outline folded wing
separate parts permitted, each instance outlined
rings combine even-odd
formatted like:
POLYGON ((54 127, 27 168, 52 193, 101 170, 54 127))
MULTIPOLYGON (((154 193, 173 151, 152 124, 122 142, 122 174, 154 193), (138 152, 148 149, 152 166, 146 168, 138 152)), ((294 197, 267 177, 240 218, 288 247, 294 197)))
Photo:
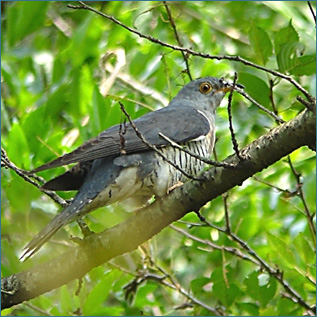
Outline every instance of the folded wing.
MULTIPOLYGON (((136 127, 148 143, 160 147, 167 146, 169 143, 159 135, 161 133, 176 143, 183 143, 207 135, 211 128, 208 120, 206 116, 191 106, 179 106, 175 107, 167 107, 147 114, 133 121, 136 127)), ((127 154, 148 150, 150 149, 139 137, 129 122, 124 124, 114 126, 102 132, 96 137, 89 140, 73 151, 37 168, 32 172, 37 172, 69 164, 77 162, 85 162, 100 158, 111 156, 119 156, 123 152, 127 154)))

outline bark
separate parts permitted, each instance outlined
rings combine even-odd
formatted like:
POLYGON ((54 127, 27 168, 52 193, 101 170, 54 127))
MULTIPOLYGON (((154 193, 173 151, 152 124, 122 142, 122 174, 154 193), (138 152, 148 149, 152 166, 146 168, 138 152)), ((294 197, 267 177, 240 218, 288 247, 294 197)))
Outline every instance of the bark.
POLYGON ((236 155, 229 156, 224 162, 237 164, 236 168, 212 167, 202 175, 206 181, 190 181, 175 190, 169 195, 156 201, 149 206, 134 214, 127 220, 99 234, 94 234, 84 239, 82 244, 54 259, 22 272, 2 278, 2 295, 1 299, 2 309, 10 307, 21 302, 29 300, 63 285, 71 281, 82 277, 93 268, 102 264, 117 256, 135 249, 141 244, 149 239, 173 222, 179 219, 189 212, 199 210, 204 204, 232 188, 241 184, 252 175, 263 170, 300 147, 307 146, 314 149, 316 141, 315 124, 316 117, 314 112, 305 110, 295 118, 281 125, 253 142, 241 151, 244 160, 239 160, 236 155))

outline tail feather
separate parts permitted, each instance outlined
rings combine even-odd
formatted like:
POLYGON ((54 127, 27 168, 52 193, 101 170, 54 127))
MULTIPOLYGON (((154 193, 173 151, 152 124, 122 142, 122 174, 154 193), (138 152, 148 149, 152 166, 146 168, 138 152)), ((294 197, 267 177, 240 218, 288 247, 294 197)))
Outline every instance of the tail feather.
POLYGON ((37 252, 43 245, 46 242, 50 239, 52 235, 56 233, 60 228, 76 219, 79 215, 79 211, 81 211, 82 206, 78 208, 72 204, 72 205, 68 206, 59 214, 45 227, 29 242, 23 250, 23 252, 20 258, 21 261, 25 261, 37 252))

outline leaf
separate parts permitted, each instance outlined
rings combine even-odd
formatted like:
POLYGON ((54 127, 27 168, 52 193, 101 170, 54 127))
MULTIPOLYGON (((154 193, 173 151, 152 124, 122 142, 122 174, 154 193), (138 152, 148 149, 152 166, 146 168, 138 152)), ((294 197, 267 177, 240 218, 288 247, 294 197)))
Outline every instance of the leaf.
POLYGON ((15 122, 12 126, 12 128, 9 133, 7 153, 8 157, 14 157, 15 159, 14 163, 18 166, 24 168, 28 169, 29 167, 30 160, 29 155, 29 151, 28 142, 23 130, 21 127, 20 123, 15 122))
POLYGON ((245 280, 245 284, 247 287, 247 291, 248 295, 255 299, 259 301, 261 308, 265 308, 268 303, 274 296, 275 295, 277 286, 276 285, 276 281, 271 277, 269 277, 269 281, 264 285, 260 285, 259 281, 260 281, 262 275, 257 272, 252 272, 245 280))
POLYGON ((223 281, 219 282, 217 282, 213 284, 212 289, 213 296, 217 298, 221 303, 227 307, 231 306, 235 301, 241 294, 241 290, 235 284, 231 283, 227 284, 223 281))
POLYGON ((33 32, 43 26, 45 19, 48 2, 44 1, 22 1, 20 2, 16 2, 13 6, 9 7, 8 18, 8 34, 9 44, 12 45, 24 38, 27 35, 33 32))
POLYGON ((273 51, 272 52, 273 49, 271 41, 266 31, 263 29, 255 25, 255 23, 252 23, 249 33, 249 38, 251 45, 253 48, 255 53, 259 58, 263 65, 265 65, 268 60, 268 58, 272 55, 273 51))
POLYGON ((307 242, 307 237, 304 236, 302 232, 300 232, 296 237, 293 242, 296 247, 296 248, 301 256, 303 263, 305 263, 309 265, 315 265, 316 261, 315 253, 312 244, 311 246, 308 240, 307 242))
POLYGON ((291 43, 286 43, 281 45, 280 47, 280 51, 277 56, 277 61, 279 69, 281 72, 285 73, 289 71, 293 68, 297 66, 298 66, 298 54, 302 55, 304 48, 303 44, 302 44, 298 42, 289 42, 291 43))
POLYGON ((269 92, 269 88, 265 81, 257 76, 254 75, 249 73, 240 73, 239 76, 239 83, 243 84, 246 88, 245 89, 250 96, 265 107, 269 107, 270 105, 269 92))
POLYGON ((296 265, 296 262, 294 254, 290 249, 289 244, 288 244, 281 238, 273 235, 267 232, 267 237, 269 245, 273 248, 280 258, 284 260, 283 262, 287 267, 292 268, 296 265))
POLYGON ((108 271, 102 278, 100 282, 95 285, 88 295, 82 307, 83 311, 83 315, 94 315, 93 311, 98 311, 103 304, 106 300, 112 288, 112 285, 116 276, 113 271, 108 271))
POLYGON ((60 290, 60 302, 62 313, 67 314, 72 311, 73 306, 71 293, 69 291, 67 286, 65 285, 63 285, 60 290))
POLYGON ((196 295, 202 292, 203 287, 210 282, 210 279, 205 277, 202 277, 192 280, 190 284, 191 288, 191 289, 195 295, 196 295))
POLYGON ((297 63, 293 68, 289 70, 290 74, 296 75, 298 76, 302 76, 306 75, 307 76, 312 75, 316 73, 316 54, 310 54, 312 55, 307 55, 298 57, 297 59, 297 63))
POLYGON ((256 304, 252 303, 236 303, 237 307, 243 312, 247 312, 250 316, 259 316, 259 308, 256 304))
POLYGON ((275 53, 277 55, 278 55, 281 49, 281 45, 292 42, 299 42, 299 38, 298 34, 292 25, 292 20, 290 20, 289 25, 279 30, 276 34, 274 39, 275 53))

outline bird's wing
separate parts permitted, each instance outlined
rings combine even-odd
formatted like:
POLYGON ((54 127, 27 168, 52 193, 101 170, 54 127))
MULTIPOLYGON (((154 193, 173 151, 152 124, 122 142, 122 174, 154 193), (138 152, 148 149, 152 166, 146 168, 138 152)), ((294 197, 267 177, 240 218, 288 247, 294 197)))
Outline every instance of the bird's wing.
MULTIPOLYGON (((160 136, 160 133, 176 143, 183 143, 207 135, 211 128, 209 120, 204 114, 193 107, 189 106, 182 106, 178 105, 177 107, 167 107, 147 114, 133 121, 137 129, 147 142, 158 147, 169 145, 169 142, 160 136)), ((115 156, 125 153, 127 154, 134 153, 150 149, 140 138, 131 124, 128 122, 124 124, 114 126, 102 132, 96 137, 89 140, 73 151, 37 168, 32 172, 37 172, 77 162, 83 162, 114 155, 115 156)))

